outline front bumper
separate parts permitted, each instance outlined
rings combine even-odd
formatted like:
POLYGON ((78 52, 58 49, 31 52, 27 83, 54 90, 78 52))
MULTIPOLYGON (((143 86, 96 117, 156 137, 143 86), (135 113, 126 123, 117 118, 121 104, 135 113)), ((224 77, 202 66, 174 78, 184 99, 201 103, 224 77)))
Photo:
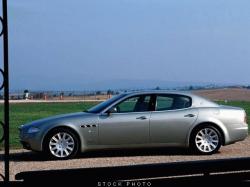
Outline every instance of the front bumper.
POLYGON ((32 150, 37 151, 42 151, 42 145, 40 136, 39 132, 35 133, 26 133, 21 129, 19 129, 19 134, 20 142, 22 145, 24 149, 32 150))
POLYGON ((20 143, 22 144, 23 148, 28 150, 32 150, 30 144, 27 142, 21 140, 20 143))

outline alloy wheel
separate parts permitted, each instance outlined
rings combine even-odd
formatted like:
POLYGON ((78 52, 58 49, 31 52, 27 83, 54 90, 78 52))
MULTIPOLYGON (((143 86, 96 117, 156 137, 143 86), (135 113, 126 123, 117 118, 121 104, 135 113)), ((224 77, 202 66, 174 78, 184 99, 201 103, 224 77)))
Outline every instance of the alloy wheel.
POLYGON ((214 129, 210 128, 204 128, 199 131, 198 132, 195 137, 195 142, 196 146, 201 152, 205 153, 209 153, 214 151, 219 145, 219 136, 217 132, 214 129))
POLYGON ((61 158, 65 158, 71 155, 74 150, 75 144, 75 142, 72 136, 66 132, 60 132, 51 137, 49 144, 49 148, 51 153, 52 154, 56 157, 61 158))

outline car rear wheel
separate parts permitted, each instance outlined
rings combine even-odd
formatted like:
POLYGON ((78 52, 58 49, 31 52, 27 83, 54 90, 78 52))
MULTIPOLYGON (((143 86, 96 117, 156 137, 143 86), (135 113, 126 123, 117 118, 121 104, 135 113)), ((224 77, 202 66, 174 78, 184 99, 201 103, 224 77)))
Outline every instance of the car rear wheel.
POLYGON ((204 126, 195 130, 193 134, 192 133, 191 146, 195 152, 202 154, 212 154, 217 152, 220 148, 222 143, 222 139, 221 134, 218 129, 212 126, 204 126))
POLYGON ((78 151, 79 143, 77 136, 71 130, 64 128, 60 128, 56 129, 51 131, 53 132, 50 132, 45 141, 45 150, 48 155, 53 158, 60 159, 68 159, 74 157, 78 151))

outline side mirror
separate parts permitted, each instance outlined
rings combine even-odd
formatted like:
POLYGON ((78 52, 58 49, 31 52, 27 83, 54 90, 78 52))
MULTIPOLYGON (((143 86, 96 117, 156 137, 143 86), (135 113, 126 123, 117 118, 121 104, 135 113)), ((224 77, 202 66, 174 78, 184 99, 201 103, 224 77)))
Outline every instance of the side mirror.
POLYGON ((115 107, 113 107, 107 111, 108 116, 112 115, 110 114, 113 113, 117 113, 117 108, 115 107))

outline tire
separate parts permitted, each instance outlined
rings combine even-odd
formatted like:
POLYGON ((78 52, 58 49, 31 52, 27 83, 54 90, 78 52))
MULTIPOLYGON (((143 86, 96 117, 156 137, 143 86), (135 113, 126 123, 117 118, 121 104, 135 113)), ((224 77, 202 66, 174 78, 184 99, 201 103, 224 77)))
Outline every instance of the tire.
POLYGON ((216 127, 210 125, 207 125, 196 128, 192 133, 190 143, 191 148, 194 152, 199 154, 208 155, 216 153, 220 148, 222 144, 222 136, 220 132, 216 127))
POLYGON ((45 138, 44 145, 44 150, 46 155, 53 159, 65 160, 66 159, 73 158, 78 152, 80 143, 79 139, 75 133, 71 130, 67 128, 60 127, 52 130, 48 134, 45 138))

